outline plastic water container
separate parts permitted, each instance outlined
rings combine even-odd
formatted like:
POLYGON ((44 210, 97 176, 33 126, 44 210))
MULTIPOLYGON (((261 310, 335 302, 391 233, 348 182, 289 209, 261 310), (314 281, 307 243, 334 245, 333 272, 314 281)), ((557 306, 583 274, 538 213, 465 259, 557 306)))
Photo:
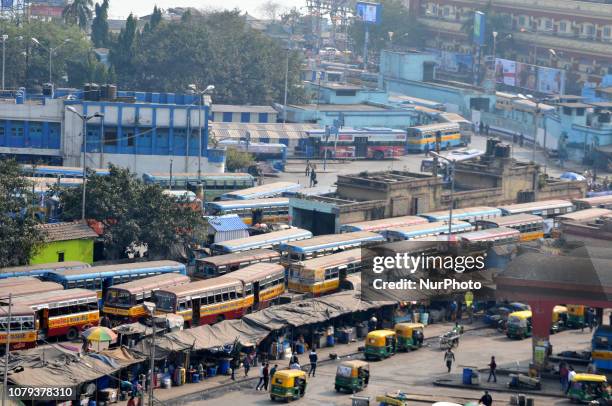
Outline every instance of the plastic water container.
POLYGON ((172 379, 169 377, 164 377, 162 380, 162 388, 164 388, 168 389, 172 387, 172 379))
POLYGON ((230 359, 224 358, 226 359, 221 359, 219 362, 219 367, 218 371, 220 375, 226 375, 229 373, 230 367, 230 359))
POLYGON ((213 377, 217 375, 217 367, 213 366, 207 369, 207 373, 208 377, 213 377))
POLYGON ((333 335, 328 335, 326 341, 326 345, 329 347, 333 347, 335 344, 335 339, 333 335))
POLYGON ((200 381, 200 377, 198 373, 194 373, 192 376, 192 383, 199 383, 200 381))
POLYGON ((299 354, 303 354, 304 352, 304 344, 300 343, 297 343, 296 346, 296 352, 299 354))
POLYGON ((462 383, 465 385, 471 385, 472 377, 472 369, 468 368, 464 368, 463 371, 462 379, 462 383))
POLYGON ((421 313, 420 315, 421 319, 421 323, 425 325, 429 324, 428 323, 429 315, 429 313, 421 313))
POLYGON ((96 401, 94 400, 89 400, 88 406, 96 406, 96 401))

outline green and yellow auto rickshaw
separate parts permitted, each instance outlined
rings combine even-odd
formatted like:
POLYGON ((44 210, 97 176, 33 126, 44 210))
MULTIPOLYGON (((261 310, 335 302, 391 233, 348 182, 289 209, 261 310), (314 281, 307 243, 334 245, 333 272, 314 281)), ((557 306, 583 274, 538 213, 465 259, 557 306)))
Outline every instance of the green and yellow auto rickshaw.
POLYGON ((366 360, 375 359, 380 360, 391 356, 395 354, 397 349, 397 340, 396 333, 391 330, 373 330, 366 336, 364 356, 366 360))
POLYGON ((369 384, 369 363, 361 360, 348 360, 350 361, 345 361, 338 365, 335 381, 335 391, 345 390, 349 392, 354 393, 363 389, 369 384))
POLYGON ((304 371, 291 369, 292 370, 280 370, 275 373, 271 380, 271 387, 270 396, 271 400, 281 399, 287 401, 298 399, 304 396, 307 384, 306 379, 306 374, 304 371))
POLYGON ((516 338, 523 339, 532 335, 532 313, 529 309, 524 311, 520 311, 509 314, 507 324, 507 331, 506 333, 509 338, 516 338))
POLYGON ((582 374, 576 374, 570 385, 567 395, 573 401, 586 403, 597 400, 607 400, 611 399, 609 386, 605 375, 586 374, 580 373, 582 374))
POLYGON ((586 326, 585 315, 585 306, 579 305, 568 304, 566 306, 568 311, 567 314, 567 324, 568 328, 581 328, 586 326))
POLYGON ((397 338, 397 347, 399 351, 405 351, 417 349, 422 346, 424 338, 424 325, 420 323, 397 323, 394 328, 397 338))

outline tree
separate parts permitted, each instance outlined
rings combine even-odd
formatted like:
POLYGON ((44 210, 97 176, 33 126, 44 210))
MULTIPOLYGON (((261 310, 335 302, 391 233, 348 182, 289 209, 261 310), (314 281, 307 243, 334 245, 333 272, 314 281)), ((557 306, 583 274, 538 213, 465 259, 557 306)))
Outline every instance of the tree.
POLYGON ((82 30, 86 29, 89 22, 92 17, 93 0, 73 0, 70 4, 66 5, 62 13, 62 15, 67 24, 78 25, 82 30))
POLYGON ((14 266, 26 264, 43 242, 43 236, 36 226, 37 222, 34 215, 34 197, 31 184, 22 174, 19 166, 14 160, 0 160, 0 267, 14 266))
POLYGON ((162 10, 156 6, 154 6, 154 9, 152 14, 150 18, 149 24, 150 30, 154 30, 157 26, 159 26, 162 21, 162 10))
POLYGON ((276 20, 281 8, 281 4, 273 0, 266 0, 260 7, 260 9, 265 17, 270 20, 274 21, 276 20))
POLYGON ((255 163, 253 156, 247 152, 241 151, 237 149, 233 148, 228 148, 226 158, 226 170, 232 172, 246 170, 255 163))
POLYGON ((128 74, 133 70, 134 62, 137 33, 137 26, 135 17, 131 13, 127 18, 125 27, 121 29, 116 42, 110 50, 110 60, 120 78, 124 74, 128 74))
MULTIPOLYGON (((87 210, 88 218, 102 223, 105 254, 108 259, 126 258, 128 254, 133 253, 135 247, 143 245, 147 247, 148 258, 184 259, 195 232, 203 226, 202 214, 164 194, 162 189, 156 185, 145 184, 129 170, 110 165, 110 176, 96 176, 90 172, 87 185, 87 210)), ((80 217, 82 188, 58 188, 63 219, 72 220, 80 217)))
POLYGON ((95 47, 99 48, 108 46, 109 38, 108 12, 109 4, 109 0, 103 0, 103 4, 96 3, 95 8, 95 17, 92 22, 91 33, 91 38, 93 43, 95 47))

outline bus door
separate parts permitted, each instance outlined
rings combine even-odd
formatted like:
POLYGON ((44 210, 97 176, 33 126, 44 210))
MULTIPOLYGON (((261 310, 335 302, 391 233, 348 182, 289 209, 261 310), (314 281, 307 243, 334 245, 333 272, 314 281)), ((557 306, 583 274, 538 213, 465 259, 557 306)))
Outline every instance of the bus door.
POLYGON ((367 157, 368 142, 368 138, 366 137, 354 137, 355 151, 355 157, 367 157))
POLYGON ((256 209, 252 211, 252 221, 251 225, 259 224, 263 222, 263 209, 256 209))
POLYGON ((192 326, 199 326, 200 322, 201 301, 201 297, 196 299, 192 299, 191 301, 192 311, 192 326))
POLYGON ((47 308, 43 308, 45 309, 38 310, 36 316, 37 320, 39 320, 39 339, 42 338, 46 338, 48 332, 49 326, 49 309, 47 308), (44 337, 40 337, 41 334, 44 337))
POLYGON ((341 283, 345 280, 346 280, 348 273, 348 267, 345 265, 338 267, 339 271, 339 282, 341 283))
POLYGON ((253 308, 257 309, 259 308, 260 296, 260 281, 257 281, 253 282, 252 287, 254 298, 254 303, 253 308))

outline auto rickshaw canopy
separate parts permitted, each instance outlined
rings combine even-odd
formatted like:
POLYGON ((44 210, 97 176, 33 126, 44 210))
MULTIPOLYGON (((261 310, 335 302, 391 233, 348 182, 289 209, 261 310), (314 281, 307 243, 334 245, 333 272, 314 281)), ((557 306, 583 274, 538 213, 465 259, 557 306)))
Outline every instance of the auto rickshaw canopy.
POLYGON ((391 330, 375 330, 370 332, 369 332, 366 338, 366 344, 373 345, 381 346, 385 346, 387 337, 391 337, 396 338, 396 333, 391 330))
POLYGON ((424 325, 420 323, 397 323, 394 327, 395 332, 399 335, 404 336, 412 336, 412 334, 413 330, 417 329, 418 330, 422 330, 424 329, 424 325))
POLYGON ((297 370, 291 369, 289 370, 282 370, 276 371, 273 377, 272 384, 279 385, 283 387, 293 387, 294 385, 295 378, 298 378, 306 380, 306 373, 301 370, 297 370))
POLYGON ((587 382, 602 383, 606 383, 608 378, 604 375, 591 374, 583 373, 579 373, 574 376, 573 381, 576 382, 587 382))

